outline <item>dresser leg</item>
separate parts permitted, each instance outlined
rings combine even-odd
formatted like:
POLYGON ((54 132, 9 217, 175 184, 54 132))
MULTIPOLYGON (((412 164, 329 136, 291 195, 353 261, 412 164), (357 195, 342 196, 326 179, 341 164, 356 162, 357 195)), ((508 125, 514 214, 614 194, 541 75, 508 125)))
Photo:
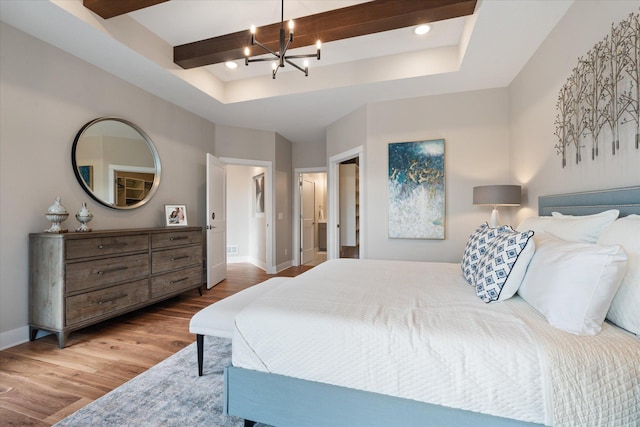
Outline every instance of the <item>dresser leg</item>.
POLYGON ((201 285, 196 289, 198 289, 199 295, 200 296, 202 296, 202 285, 201 285))
POLYGON ((57 333, 58 339, 58 345, 60 349, 64 348, 66 344, 66 341, 68 337, 68 333, 66 332, 59 332, 57 333))

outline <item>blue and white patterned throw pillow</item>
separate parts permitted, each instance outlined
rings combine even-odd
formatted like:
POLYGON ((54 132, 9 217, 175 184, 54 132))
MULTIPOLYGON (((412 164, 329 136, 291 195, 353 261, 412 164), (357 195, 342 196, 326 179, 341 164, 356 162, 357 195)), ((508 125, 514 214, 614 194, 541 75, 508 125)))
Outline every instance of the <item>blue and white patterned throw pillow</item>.
POLYGON ((475 285, 474 277, 476 272, 478 262, 486 252, 489 245, 495 238, 499 234, 506 231, 513 231, 510 226, 503 226, 496 228, 491 228, 486 222, 477 228, 474 233, 469 236, 463 255, 461 265, 461 269, 464 277, 470 285, 475 285))
POLYGON ((535 251, 535 245, 532 237, 535 232, 531 231, 518 232, 514 231, 507 231, 500 234, 491 242, 484 255, 478 263, 475 278, 476 293, 486 303, 505 300, 512 297, 517 291, 523 279, 530 261, 535 251))

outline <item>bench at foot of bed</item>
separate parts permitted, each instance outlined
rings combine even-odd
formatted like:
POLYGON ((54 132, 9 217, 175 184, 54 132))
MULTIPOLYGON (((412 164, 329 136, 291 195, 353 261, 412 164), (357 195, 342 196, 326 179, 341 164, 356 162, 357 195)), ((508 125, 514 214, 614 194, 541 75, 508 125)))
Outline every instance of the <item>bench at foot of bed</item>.
POLYGON ((234 326, 234 319, 237 313, 238 313, 253 301, 291 278, 287 277, 274 277, 237 293, 212 304, 196 313, 191 319, 189 327, 190 332, 196 334, 198 365, 198 374, 202 377, 203 369, 203 360, 204 336, 214 336, 226 338, 232 338, 234 326))

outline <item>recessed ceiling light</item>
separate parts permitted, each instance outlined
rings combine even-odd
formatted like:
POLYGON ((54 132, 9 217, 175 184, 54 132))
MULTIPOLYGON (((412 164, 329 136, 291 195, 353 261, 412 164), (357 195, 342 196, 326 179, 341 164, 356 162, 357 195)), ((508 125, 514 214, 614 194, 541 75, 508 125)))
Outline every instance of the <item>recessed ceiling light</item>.
POLYGON ((236 69, 238 66, 236 62, 231 61, 227 61, 226 63, 225 61, 225 66, 230 69, 236 69))
POLYGON ((417 26, 414 30, 414 33, 417 35, 423 35, 429 32, 430 31, 430 27, 429 26, 425 24, 426 25, 421 25, 417 26))

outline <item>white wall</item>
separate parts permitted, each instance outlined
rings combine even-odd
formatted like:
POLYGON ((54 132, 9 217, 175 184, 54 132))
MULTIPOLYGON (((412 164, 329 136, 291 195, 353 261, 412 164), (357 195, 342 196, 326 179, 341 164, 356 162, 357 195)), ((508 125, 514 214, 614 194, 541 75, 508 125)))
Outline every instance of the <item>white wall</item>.
POLYGON ((368 258, 408 259, 458 262, 469 233, 480 223, 489 217, 489 208, 472 206, 472 188, 478 185, 508 183, 524 185, 523 208, 500 208, 502 223, 516 224, 525 217, 537 213, 537 196, 640 184, 640 150, 631 149, 630 144, 615 157, 609 154, 595 162, 584 162, 578 166, 572 164, 563 169, 553 146, 556 142, 554 132, 555 107, 558 91, 581 56, 610 31, 612 23, 618 23, 640 7, 639 1, 600 1, 582 0, 574 3, 565 16, 511 85, 507 88, 377 103, 366 106, 335 122, 327 128, 327 158, 360 145, 364 146, 366 168, 364 204, 360 207, 367 212, 361 229, 366 235, 364 252, 368 258), (446 176, 446 237, 444 241, 387 239, 387 143, 445 138, 446 176))
MULTIPOLYGON (((178 203, 187 205, 189 225, 203 225, 205 212, 205 153, 213 151, 215 125, 117 78, 91 65, 5 24, 0 22, 0 108, 2 112, 0 133, 0 348, 28 339, 28 233, 43 231, 49 225, 43 214, 56 196, 61 196, 63 205, 73 214, 85 201, 95 217, 89 225, 95 229, 108 229, 164 226, 163 204, 178 203), (162 163, 161 185, 154 198, 140 209, 119 211, 97 204, 84 193, 73 172, 71 162, 71 148, 75 135, 84 124, 95 118, 112 114, 128 119, 143 129, 155 143, 162 163)), ((80 224, 71 215, 64 225, 72 230, 80 224)))
POLYGON ((363 107, 355 111, 331 124, 327 129, 326 156, 327 159, 331 157, 348 151, 356 147, 361 146, 366 147, 367 139, 367 108, 363 107))
MULTIPOLYGON (((374 104, 368 108, 367 178, 368 224, 378 224, 365 229, 368 254, 370 258, 442 261, 456 262, 460 260, 468 236, 482 222, 488 219, 490 210, 485 207, 475 207, 472 203, 472 188, 477 185, 509 183, 508 101, 506 89, 495 89, 374 104), (446 205, 445 240, 413 240, 388 238, 388 199, 387 188, 388 166, 388 143, 420 140, 445 139, 445 171, 446 205)), ((508 217, 505 212, 503 223, 508 223, 508 217)))
POLYGON ((317 144, 292 144, 292 160, 294 169, 299 168, 307 168, 326 167, 326 143, 319 143, 317 144))
POLYGON ((236 165, 227 165, 227 246, 236 245, 239 251, 237 255, 227 255, 227 262, 249 262, 261 268, 266 270, 266 214, 258 215, 255 211, 255 198, 254 177, 265 172, 265 168, 252 166, 236 165))
POLYGON ((241 260, 237 262, 247 262, 250 256, 250 241, 249 224, 251 219, 252 199, 252 182, 251 168, 246 166, 232 165, 226 166, 227 180, 227 213, 233 213, 227 216, 227 246, 238 246, 238 255, 227 255, 227 262, 235 262, 235 260, 241 260))
MULTIPOLYGON (((578 58, 585 55, 594 45, 610 33, 612 23, 617 24, 632 12, 638 12, 640 1, 583 1, 575 1, 567 13, 513 82, 509 89, 511 158, 511 172, 513 183, 521 183, 527 190, 527 206, 518 212, 518 220, 537 213, 537 197, 542 195, 610 188, 640 184, 640 151, 632 147, 630 143, 622 144, 620 152, 613 156, 608 148, 603 149, 600 157, 593 162, 589 155, 583 155, 583 161, 578 165, 569 157, 566 168, 561 167, 561 157, 557 155, 554 146, 557 142, 554 124, 558 92, 578 62, 578 58)), ((631 126, 627 125, 628 132, 631 126)))
MULTIPOLYGON (((290 259, 292 224, 292 168, 326 166, 326 158, 363 145, 366 167, 363 229, 366 233, 367 257, 376 258, 458 261, 469 233, 490 215, 488 208, 472 206, 472 186, 496 183, 523 183, 528 194, 528 207, 518 210, 501 210, 503 222, 518 222, 509 215, 517 212, 517 219, 536 211, 538 195, 640 184, 640 153, 632 150, 563 170, 555 153, 554 121, 557 92, 578 60, 618 22, 640 6, 637 0, 598 1, 578 0, 508 89, 498 89, 378 103, 360 108, 327 127, 326 151, 319 146, 300 147, 272 132, 217 126, 0 22, 0 218, 0 348, 27 338, 28 234, 48 227, 42 213, 59 194, 68 210, 73 212, 86 200, 95 216, 90 226, 99 229, 163 226, 162 206, 166 203, 186 203, 190 224, 203 225, 205 214, 205 152, 211 152, 220 157, 274 161, 274 204, 276 211, 276 263, 285 267, 290 259), (119 212, 93 203, 82 191, 71 169, 70 152, 75 133, 88 121, 104 115, 118 115, 138 124, 154 140, 162 161, 162 185, 153 200, 140 209, 119 212), (446 239, 441 241, 387 239, 386 183, 388 142, 445 138, 447 208, 446 239)), ((70 228, 77 224, 72 218, 65 223, 70 228)))
MULTIPOLYGON (((182 203, 187 204, 189 224, 203 226, 206 213, 205 153, 209 152, 221 157, 278 162, 280 173, 286 177, 278 188, 288 193, 280 197, 280 208, 285 214, 280 234, 275 235, 282 252, 291 246, 290 203, 288 199, 291 189, 291 142, 278 136, 279 148, 276 152, 276 133, 216 125, 173 105, 87 63, 28 35, 4 23, 0 23, 0 107, 2 111, 0 135, 0 348, 23 342, 28 336, 28 233, 42 231, 50 225, 44 218, 44 212, 58 194, 69 211, 73 214, 85 200, 95 216, 90 226, 95 229, 111 229, 164 226, 163 204, 182 203), (154 141, 162 163, 161 185, 152 200, 139 209, 118 211, 97 204, 84 193, 72 170, 70 155, 73 139, 80 128, 92 119, 109 115, 125 118, 142 128, 154 141)), ((71 229, 78 225, 71 215, 64 225, 71 229)))
MULTIPOLYGON (((328 130, 328 147, 330 156, 361 144, 365 145, 365 201, 366 219, 360 230, 366 235, 364 252, 368 258, 443 261, 458 262, 469 234, 482 222, 489 218, 490 212, 486 207, 472 206, 472 188, 477 185, 509 183, 508 99, 506 89, 488 90, 376 103, 357 111, 335 123, 328 130), (428 140, 445 138, 445 164, 446 210, 445 240, 388 239, 388 198, 387 187, 389 143, 428 140)), ((509 211, 503 210, 504 223, 510 221, 509 211)))
POLYGON ((215 155, 218 157, 223 157, 264 161, 275 161, 275 133, 270 131, 266 131, 234 127, 221 125, 217 125, 215 131, 215 155))
POLYGON ((276 266, 278 271, 291 265, 292 213, 291 188, 292 166, 292 143, 285 138, 275 132, 255 130, 218 125, 216 129, 216 138, 215 155, 221 157, 272 162, 273 168, 273 189, 271 199, 274 212, 273 225, 266 225, 275 227, 274 240, 272 249, 276 266))

